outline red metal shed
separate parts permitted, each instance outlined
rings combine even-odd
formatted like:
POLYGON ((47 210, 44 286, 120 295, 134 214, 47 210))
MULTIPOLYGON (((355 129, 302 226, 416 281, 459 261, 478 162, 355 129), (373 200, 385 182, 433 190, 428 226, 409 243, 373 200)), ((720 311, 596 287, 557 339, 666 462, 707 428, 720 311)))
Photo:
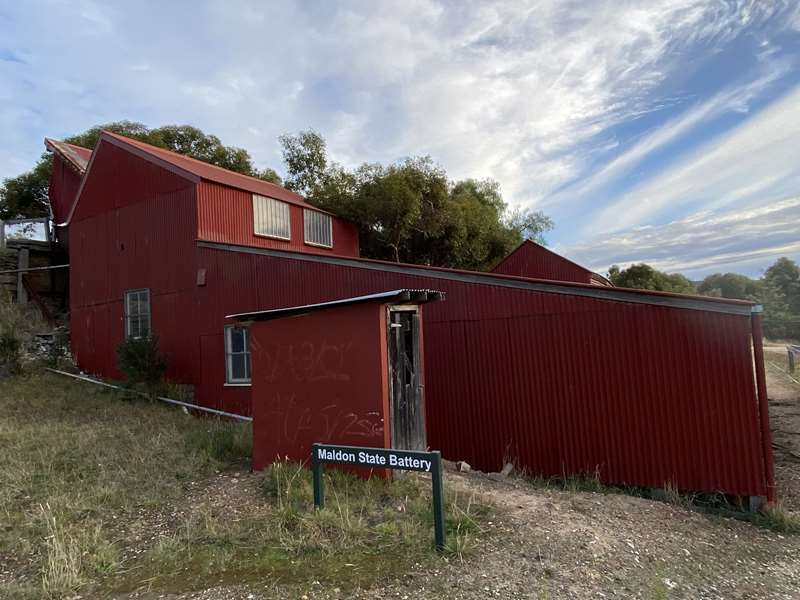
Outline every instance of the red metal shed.
POLYGON ((354 225, 331 216, 329 246, 309 244, 303 235, 307 213, 321 214, 291 192, 104 132, 93 153, 71 216, 71 316, 73 351, 82 369, 105 377, 116 377, 115 350, 127 331, 126 295, 146 299, 147 312, 138 315, 160 339, 169 359, 169 378, 193 386, 196 403, 248 415, 252 407, 250 381, 227 377, 226 326, 234 323, 224 316, 256 308, 271 309, 311 304, 387 290, 414 288, 443 290, 449 299, 426 308, 427 431, 429 442, 448 458, 464 459, 482 470, 495 470, 511 457, 534 473, 549 475, 597 471, 605 482, 654 487, 670 482, 680 489, 717 491, 748 496, 775 496, 758 310, 754 303, 631 290, 597 285, 375 261, 359 258, 354 225), (283 237, 260 236, 254 229, 254 198, 271 194, 285 204, 286 228, 283 237))
POLYGON ((442 297, 440 293, 427 290, 396 290, 316 304, 233 315, 229 317, 249 325, 245 337, 249 337, 252 369, 253 445, 254 468, 261 469, 274 461, 287 458, 303 462, 309 459, 312 444, 316 442, 374 447, 419 450, 426 450, 423 390, 424 386, 422 351, 422 304, 442 297))

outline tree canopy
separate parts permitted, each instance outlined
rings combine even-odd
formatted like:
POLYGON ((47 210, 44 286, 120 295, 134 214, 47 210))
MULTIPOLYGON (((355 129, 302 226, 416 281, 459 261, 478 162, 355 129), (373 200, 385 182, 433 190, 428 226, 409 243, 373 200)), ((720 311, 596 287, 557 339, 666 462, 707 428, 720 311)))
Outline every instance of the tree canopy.
MULTIPOLYGON (((491 268, 526 238, 545 243, 543 235, 553 227, 552 221, 541 212, 509 209, 501 193, 499 184, 491 179, 451 181, 442 167, 426 156, 412 157, 390 164, 365 163, 354 169, 349 169, 329 160, 325 139, 313 130, 280 136, 286 170, 285 186, 304 195, 310 203, 348 219, 358 226, 362 255, 370 258, 480 270, 491 268)), ((238 172, 281 184, 280 176, 272 169, 257 170, 247 150, 223 144, 219 138, 188 125, 168 125, 152 129, 139 122, 120 121, 93 127, 64 141, 87 148, 93 148, 104 129, 238 172)), ((47 194, 53 156, 46 152, 32 170, 5 181, 0 189, 0 218, 44 216, 48 214, 47 194)))
POLYGON ((800 268, 793 260, 783 256, 767 269, 762 279, 752 279, 743 275, 732 273, 716 273, 708 276, 695 288, 691 281, 681 274, 669 274, 661 272, 646 264, 636 264, 624 270, 615 265, 609 269, 609 278, 614 285, 633 288, 685 293, 699 293, 703 295, 725 298, 749 300, 760 303, 764 308, 763 325, 765 335, 772 339, 785 339, 800 340, 800 268))
POLYGON ((678 273, 670 274, 660 271, 644 263, 632 265, 625 270, 614 264, 609 270, 608 278, 615 286, 640 289, 690 294, 697 293, 694 284, 683 275, 678 273))
POLYGON ((713 296, 732 299, 753 299, 758 297, 761 286, 760 282, 743 275, 734 273, 715 273, 706 277, 700 284, 697 289, 698 293, 709 296, 713 296))
MULTIPOLYGON (((141 123, 129 121, 119 121, 93 127, 79 134, 66 138, 66 142, 89 149, 94 147, 102 131, 106 130, 139 140, 155 146, 171 150, 234 171, 276 183, 280 183, 280 176, 272 169, 259 170, 255 167, 248 152, 241 148, 224 145, 218 137, 204 132, 195 127, 187 125, 168 125, 152 129, 141 123)), ((48 188, 52 165, 52 156, 46 151, 32 170, 15 177, 6 179, 0 187, 0 219, 47 216, 48 212, 48 188)))
POLYGON ((764 308, 764 331, 767 336, 776 339, 787 339, 800 340, 800 267, 793 261, 786 257, 782 257, 766 270, 762 282, 762 290, 759 299, 764 308))
POLYGON ((280 137, 287 174, 284 185, 305 196, 309 203, 349 219, 359 227, 362 255, 371 258, 448 267, 483 270, 491 267, 527 238, 543 243, 543 234, 553 228, 553 222, 541 212, 509 210, 496 181, 470 179, 451 181, 444 170, 429 157, 412 157, 387 165, 366 162, 352 171, 328 160, 326 141, 315 131, 304 131, 294 135, 285 135, 280 137))

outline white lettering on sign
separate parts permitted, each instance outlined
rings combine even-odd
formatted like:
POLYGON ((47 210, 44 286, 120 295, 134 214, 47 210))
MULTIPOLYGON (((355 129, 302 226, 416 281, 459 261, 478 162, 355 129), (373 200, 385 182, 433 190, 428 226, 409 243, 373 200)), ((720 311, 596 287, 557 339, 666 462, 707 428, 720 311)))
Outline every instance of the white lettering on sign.
POLYGON ((354 453, 346 452, 339 450, 331 450, 320 448, 318 451, 318 459, 327 460, 356 463, 356 456, 354 453))
POLYGON ((430 471, 431 462, 423 459, 419 459, 411 457, 400 457, 390 453, 389 458, 389 465, 398 468, 405 468, 422 469, 426 471, 430 471))
POLYGON ((363 452, 359 452, 359 462, 362 464, 386 466, 386 457, 381 455, 377 455, 370 453, 361 451, 363 452))
POLYGON ((366 451, 360 451, 357 453, 339 450, 332 450, 325 448, 317 448, 317 457, 319 460, 378 467, 387 467, 398 469, 412 469, 421 470, 427 472, 431 472, 432 461, 408 456, 399 456, 391 452, 387 455, 366 451))

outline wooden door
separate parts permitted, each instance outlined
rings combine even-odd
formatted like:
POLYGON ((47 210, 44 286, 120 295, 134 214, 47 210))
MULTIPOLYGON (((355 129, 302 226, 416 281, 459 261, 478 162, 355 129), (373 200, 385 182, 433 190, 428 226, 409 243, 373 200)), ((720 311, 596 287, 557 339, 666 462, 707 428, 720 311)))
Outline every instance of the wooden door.
POLYGON ((420 320, 417 310, 404 310, 390 310, 389 345, 389 362, 391 407, 390 411, 392 444, 393 448, 411 450, 427 450, 424 414, 424 403, 421 373, 422 365, 420 358, 420 320))

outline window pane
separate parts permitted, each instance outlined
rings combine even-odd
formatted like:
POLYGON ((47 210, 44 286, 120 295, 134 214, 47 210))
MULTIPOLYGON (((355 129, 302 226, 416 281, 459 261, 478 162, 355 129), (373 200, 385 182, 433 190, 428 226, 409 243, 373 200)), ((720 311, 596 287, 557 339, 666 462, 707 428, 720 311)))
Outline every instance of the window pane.
POLYGON ((260 196, 253 194, 254 232, 257 234, 290 239, 290 208, 287 203, 271 198, 260 196))
POLYGON ((304 209, 304 236, 307 243, 331 247, 332 245, 332 221, 331 216, 312 210, 304 209))
POLYGON ((247 378, 246 357, 244 354, 233 354, 230 361, 231 367, 231 380, 243 380, 247 378))
POLYGON ((149 315, 150 313, 149 291, 146 290, 139 293, 139 314, 144 315, 149 315))
POLYGON ((138 293, 129 293, 129 315, 134 316, 139 314, 139 302, 138 293))
POLYGON ((146 337, 150 335, 150 325, 149 316, 140 316, 139 319, 140 324, 139 325, 140 337, 146 337))
POLYGON ((135 338, 145 337, 151 335, 150 326, 150 295, 149 290, 131 290, 124 293, 125 332, 128 337, 135 338))
POLYGON ((236 353, 240 352, 244 352, 246 348, 245 343, 245 335, 243 329, 234 328, 230 328, 230 352, 236 353))
POLYGON ((133 338, 140 338, 140 322, 138 317, 129 317, 129 336, 133 338))

